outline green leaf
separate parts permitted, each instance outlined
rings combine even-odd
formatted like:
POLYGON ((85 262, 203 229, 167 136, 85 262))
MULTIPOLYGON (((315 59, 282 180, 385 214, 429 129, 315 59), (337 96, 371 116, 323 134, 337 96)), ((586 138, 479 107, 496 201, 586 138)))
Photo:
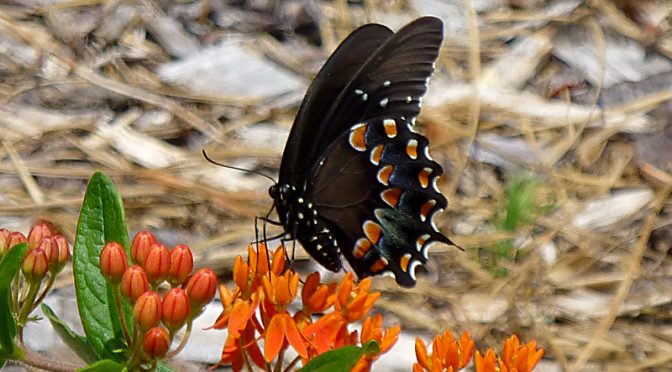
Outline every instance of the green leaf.
POLYGON ((65 323, 58 318, 50 307, 43 303, 41 306, 42 311, 50 322, 52 326, 64 342, 67 345, 83 360, 89 363, 93 363, 99 360, 99 359, 95 351, 86 337, 81 336, 77 334, 65 323))
POLYGON ((16 351, 16 347, 14 341, 17 334, 16 322, 12 312, 11 289, 11 283, 18 272, 28 249, 28 243, 23 243, 14 246, 5 254, 0 262, 0 322, 3 326, 0 329, 0 348, 4 357, 12 356, 16 351))
MULTIPOLYGON (((119 316, 115 302, 112 287, 106 282, 99 269, 99 255, 105 244, 112 241, 116 241, 125 247, 128 253, 130 245, 124 214, 124 207, 120 196, 111 180, 101 172, 96 172, 90 179, 80 213, 73 253, 74 278, 78 307, 84 330, 91 345, 100 357, 121 361, 120 351, 128 349, 123 340, 123 335, 119 316)), ((129 320, 131 319, 131 307, 124 302, 124 312, 129 320)), ((129 327, 133 323, 128 321, 129 327)))
POLYGON ((78 372, 120 372, 126 370, 125 366, 108 359, 106 359, 97 362, 86 367, 75 370, 78 372))
POLYGON ((312 359, 302 368, 298 371, 305 372, 348 372, 353 368, 362 356, 370 354, 375 354, 379 352, 379 346, 375 341, 371 340, 362 347, 352 346, 347 346, 324 353, 312 359))

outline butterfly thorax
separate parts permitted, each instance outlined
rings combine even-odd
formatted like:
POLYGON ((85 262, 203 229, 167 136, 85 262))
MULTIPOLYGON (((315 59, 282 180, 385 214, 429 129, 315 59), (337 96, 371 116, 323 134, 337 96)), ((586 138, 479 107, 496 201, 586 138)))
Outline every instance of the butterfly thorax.
POLYGON ((270 186, 269 195, 274 199, 279 218, 290 239, 297 239, 308 253, 319 263, 331 271, 339 271, 342 267, 338 244, 327 221, 319 217, 318 212, 313 203, 303 196, 303 190, 299 190, 294 186, 286 183, 270 186))

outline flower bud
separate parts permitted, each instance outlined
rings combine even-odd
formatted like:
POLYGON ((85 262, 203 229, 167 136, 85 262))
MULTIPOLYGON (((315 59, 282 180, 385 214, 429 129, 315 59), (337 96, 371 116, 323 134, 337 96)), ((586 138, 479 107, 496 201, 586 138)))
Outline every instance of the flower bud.
POLYGON ((201 309, 204 305, 208 303, 213 299, 218 283, 217 277, 214 271, 210 269, 205 268, 199 270, 192 276, 187 285, 186 290, 193 309, 201 309))
POLYGON ((157 284, 164 281, 168 277, 170 269, 170 253, 167 247, 162 244, 158 243, 153 245, 152 245, 147 255, 143 265, 142 265, 146 272, 151 284, 157 284))
POLYGON ((124 296, 130 300, 130 302, 134 304, 141 295, 150 289, 147 276, 144 270, 139 265, 135 265, 125 270, 121 280, 121 291, 124 296))
POLYGON ((46 254, 42 249, 38 248, 34 248, 29 251, 24 258, 22 266, 22 270, 25 277, 28 282, 39 283, 46 274, 48 270, 48 262, 46 254))
POLYGON ((147 256, 152 245, 157 244, 157 240, 155 236, 151 233, 147 231, 139 231, 135 236, 132 243, 131 248, 131 253, 132 259, 135 264, 143 265, 147 256))
POLYGON ((146 330, 156 326, 161 320, 161 299, 159 295, 152 291, 147 291, 140 295, 133 306, 133 315, 136 323, 142 330, 146 330))
POLYGON ((45 253, 47 257, 47 261, 50 269, 55 266, 58 262, 58 247, 54 239, 50 236, 45 236, 40 239, 36 246, 38 248, 42 249, 45 253))
POLYGON ((180 288, 173 288, 165 295, 162 304, 162 320, 164 325, 173 332, 181 328, 185 323, 188 318, 190 310, 190 303, 186 291, 180 288))
POLYGON ((53 235, 52 229, 50 225, 46 223, 36 223, 31 229, 28 236, 27 240, 30 246, 33 247, 37 246, 40 242, 41 239, 45 237, 49 237, 53 235))
POLYGON ((193 269, 193 256, 190 248, 186 245, 181 244, 174 247, 170 254, 170 261, 169 282, 174 286, 182 284, 188 277, 193 269))
POLYGON ((145 354, 152 358, 157 359, 162 358, 167 352, 171 342, 170 336, 164 328, 160 327, 155 327, 146 332, 144 337, 143 344, 143 350, 145 354))
POLYGON ((68 261, 70 257, 70 251, 69 244, 67 240, 64 236, 59 234, 55 234, 52 238, 53 238, 58 248, 57 264, 55 266, 52 272, 55 274, 61 271, 68 261))
POLYGON ((124 272, 128 266, 128 261, 125 250, 121 244, 115 242, 107 243, 102 250, 100 256, 100 269, 104 277, 110 282, 114 284, 119 283, 124 272))
POLYGON ((27 242, 26 238, 22 233, 18 232, 13 232, 11 233, 10 233, 7 239, 7 246, 8 250, 15 246, 16 245, 27 242))
POLYGON ((1 257, 5 254, 8 249, 8 240, 10 233, 10 231, 6 229, 2 228, 0 228, 0 257, 1 257))

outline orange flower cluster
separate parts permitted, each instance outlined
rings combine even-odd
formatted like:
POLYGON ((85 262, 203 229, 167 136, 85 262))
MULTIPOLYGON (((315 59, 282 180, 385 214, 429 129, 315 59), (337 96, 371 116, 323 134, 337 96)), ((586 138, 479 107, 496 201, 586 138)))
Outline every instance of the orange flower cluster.
POLYGON ((236 286, 232 292, 222 284, 219 291, 224 310, 214 325, 214 329, 228 329, 228 337, 223 350, 220 364, 232 366, 234 370, 250 369, 252 363, 262 368, 269 367, 274 360, 281 364, 286 349, 291 346, 298 354, 304 364, 312 358, 327 351, 349 345, 362 345, 373 339, 381 346, 378 354, 362 356, 354 370, 359 371, 369 370, 373 361, 381 354, 386 352, 396 343, 401 327, 382 328, 382 316, 366 317, 379 296, 380 292, 369 292, 371 281, 367 278, 355 284, 353 274, 348 273, 340 283, 322 284, 319 273, 313 273, 306 278, 301 290, 301 309, 291 313, 289 307, 299 293, 300 278, 298 274, 285 267, 286 256, 284 248, 278 248, 269 259, 266 247, 262 243, 257 251, 249 245, 247 263, 239 256, 235 261, 233 276, 236 286), (356 331, 350 332, 347 325, 364 319, 361 334, 356 331), (263 352, 257 342, 263 338, 263 352), (315 314, 324 314, 315 320, 315 314))
POLYGON ((419 338, 416 339, 415 351, 418 362, 413 365, 413 372, 421 372, 425 371, 438 372, 446 371, 455 372, 464 368, 473 357, 476 372, 531 372, 544 355, 544 349, 536 350, 536 342, 532 341, 525 345, 521 345, 516 335, 511 336, 505 342, 502 354, 499 359, 492 349, 488 349, 483 357, 477 350, 474 356, 474 343, 468 332, 463 333, 459 340, 455 340, 449 330, 442 335, 438 335, 434 339, 432 345, 432 354, 428 356, 426 344, 419 338))
POLYGON ((497 360, 493 349, 488 349, 483 357, 478 351, 474 357, 475 367, 477 372, 525 372, 532 371, 544 355, 544 349, 536 350, 536 341, 531 341, 525 345, 521 345, 517 336, 513 335, 505 341, 501 357, 497 360))

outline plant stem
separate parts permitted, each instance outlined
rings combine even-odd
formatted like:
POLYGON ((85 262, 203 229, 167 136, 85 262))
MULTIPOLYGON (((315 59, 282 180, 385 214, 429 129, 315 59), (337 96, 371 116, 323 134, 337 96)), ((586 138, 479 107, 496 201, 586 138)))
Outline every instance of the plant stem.
POLYGON ((55 281, 55 275, 50 274, 50 278, 47 285, 46 286, 39 297, 38 298, 33 304, 31 311, 36 309, 36 308, 44 299, 52 287, 55 281))
POLYGON ((297 356, 292 360, 285 370, 286 371, 291 371, 292 369, 298 362, 301 358, 301 356, 297 356))
POLYGON ((28 283, 29 287, 28 293, 19 313, 17 321, 17 331, 20 340, 23 340, 23 329, 25 325, 27 319, 29 315, 33 308, 32 305, 38 293, 41 281, 32 281, 28 283))
POLYGON ((120 286, 117 284, 113 286, 114 297, 122 328, 122 330, 128 346, 130 349, 132 342, 129 331, 126 321, 124 313, 121 299, 120 286))
POLYGON ((143 340, 142 340, 144 336, 140 335, 139 327, 137 324, 134 328, 134 333, 132 343, 129 343, 129 347, 132 347, 132 351, 127 367, 128 365, 129 370, 134 370, 136 363, 139 365, 138 360, 140 357, 141 351, 141 347, 143 340))
POLYGON ((55 361, 51 359, 46 358, 39 354, 26 349, 24 345, 21 345, 20 347, 24 354, 22 358, 18 361, 23 364, 34 367, 44 370, 60 372, 71 372, 83 367, 83 366, 76 365, 55 361))
POLYGON ((189 338, 192 331, 193 325, 193 319, 190 319, 187 325, 186 331, 184 336, 180 342, 180 343, 176 349, 166 354, 165 358, 171 358, 178 354, 185 346, 189 338))

